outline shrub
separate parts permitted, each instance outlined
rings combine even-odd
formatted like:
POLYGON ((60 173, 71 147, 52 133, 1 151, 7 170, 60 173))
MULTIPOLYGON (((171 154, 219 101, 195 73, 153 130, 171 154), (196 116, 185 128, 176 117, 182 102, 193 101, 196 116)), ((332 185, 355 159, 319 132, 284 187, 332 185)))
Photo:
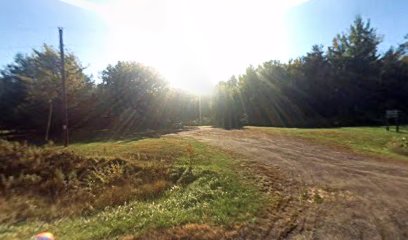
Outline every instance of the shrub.
POLYGON ((132 198, 145 199, 156 197, 170 186, 168 166, 160 162, 156 163, 144 161, 131 161, 121 158, 87 157, 72 152, 50 147, 36 147, 25 144, 0 140, 0 212, 7 213, 8 217, 0 217, 0 221, 16 221, 31 217, 48 218, 79 213, 89 212, 93 210, 124 203, 132 198), (46 216, 41 216, 41 211, 44 207, 48 212, 46 216))

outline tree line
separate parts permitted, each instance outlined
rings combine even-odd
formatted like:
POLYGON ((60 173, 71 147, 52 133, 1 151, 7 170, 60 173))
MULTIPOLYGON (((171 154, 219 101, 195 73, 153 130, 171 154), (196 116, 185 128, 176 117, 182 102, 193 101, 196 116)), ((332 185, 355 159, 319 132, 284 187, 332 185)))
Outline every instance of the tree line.
POLYGON ((236 128, 246 124, 255 125, 287 127, 323 127, 384 124, 384 114, 387 109, 397 109, 408 114, 408 34, 403 43, 396 47, 392 47, 382 54, 379 53, 379 45, 383 39, 370 24, 370 20, 364 21, 361 17, 357 17, 346 33, 338 34, 326 50, 320 45, 313 46, 311 51, 304 56, 285 63, 277 61, 268 61, 257 67, 249 66, 245 73, 239 76, 218 84, 214 108, 216 125, 226 128, 236 128))
MULTIPOLYGON (((65 62, 69 120, 69 124, 73 130, 96 130, 107 129, 119 134, 131 131, 176 128, 182 125, 210 124, 228 129, 241 127, 247 124, 252 125, 298 127, 319 127, 382 124, 385 110, 390 109, 398 109, 408 113, 408 35, 403 43, 396 47, 392 47, 384 53, 379 53, 379 44, 383 41, 369 22, 357 17, 346 33, 338 34, 333 40, 332 45, 326 48, 317 44, 304 56, 284 63, 277 61, 268 61, 256 67, 250 66, 243 75, 231 77, 228 81, 220 82, 212 95, 200 98, 179 90, 172 89, 160 75, 153 69, 136 62, 119 62, 114 65, 109 65, 101 74, 101 83, 95 83, 92 78, 84 73, 84 68, 74 53, 67 53, 65 62)), ((45 44, 42 49, 36 50, 27 55, 17 54, 14 61, 0 70, 0 129, 32 131, 40 135, 44 134, 46 139, 61 135, 62 128, 60 58, 57 50, 45 44)))
MULTIPOLYGON (((109 65, 101 74, 101 82, 97 85, 91 77, 84 74, 84 68, 72 53, 68 53, 65 58, 66 80, 70 130, 96 130, 107 129, 118 134, 133 131, 151 129, 174 128, 181 123, 194 124, 193 120, 198 119, 198 99, 190 94, 170 88, 160 75, 153 69, 135 62, 119 62, 115 65, 109 65)), ((35 50, 29 55, 17 54, 13 62, 0 71, 0 129, 8 129, 24 131, 31 131, 39 135, 44 134, 46 139, 61 135, 63 118, 60 67, 59 51, 45 44, 41 50, 35 50)))

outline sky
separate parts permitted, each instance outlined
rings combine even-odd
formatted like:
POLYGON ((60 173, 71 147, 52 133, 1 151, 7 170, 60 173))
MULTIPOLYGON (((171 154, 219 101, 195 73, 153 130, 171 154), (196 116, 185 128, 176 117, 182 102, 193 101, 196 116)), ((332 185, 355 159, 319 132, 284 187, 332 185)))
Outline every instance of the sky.
POLYGON ((266 61, 273 60, 287 61, 301 56, 308 52, 314 44, 330 45, 333 38, 337 33, 345 32, 357 14, 370 21, 384 40, 379 49, 383 51, 402 42, 404 37, 408 32, 408 0, 403 0, 0 0, 0 67, 12 62, 16 53, 29 54, 33 48, 38 49, 45 43, 58 47, 58 27, 64 27, 64 40, 66 48, 77 56, 85 67, 86 74, 92 74, 96 82, 100 81, 100 72, 109 64, 114 64, 119 60, 134 61, 153 67, 174 87, 184 89, 197 94, 209 93, 217 82, 227 80, 233 75, 243 74, 249 65, 256 66, 266 61))

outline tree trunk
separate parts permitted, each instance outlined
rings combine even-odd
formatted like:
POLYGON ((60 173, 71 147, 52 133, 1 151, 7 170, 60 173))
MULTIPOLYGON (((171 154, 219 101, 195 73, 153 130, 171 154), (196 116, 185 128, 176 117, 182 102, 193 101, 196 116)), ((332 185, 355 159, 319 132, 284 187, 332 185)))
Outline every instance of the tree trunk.
POLYGON ((45 142, 46 140, 48 143, 49 138, 49 134, 51 125, 51 122, 53 110, 53 105, 52 100, 49 100, 49 111, 47 123, 45 138, 45 142))

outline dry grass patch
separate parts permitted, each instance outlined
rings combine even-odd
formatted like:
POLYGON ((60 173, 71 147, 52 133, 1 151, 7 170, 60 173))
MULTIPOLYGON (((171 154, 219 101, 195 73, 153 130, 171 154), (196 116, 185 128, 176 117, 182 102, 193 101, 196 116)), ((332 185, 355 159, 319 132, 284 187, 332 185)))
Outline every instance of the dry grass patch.
POLYGON ((0 222, 12 223, 34 218, 44 220, 49 220, 57 217, 91 213, 97 209, 102 209, 107 206, 114 206, 122 204, 132 199, 147 199, 157 197, 171 185, 169 174, 169 164, 165 161, 144 161, 130 160, 118 157, 108 157, 96 156, 92 157, 80 155, 73 152, 50 147, 36 147, 14 142, 0 141, 0 196, 0 222))

